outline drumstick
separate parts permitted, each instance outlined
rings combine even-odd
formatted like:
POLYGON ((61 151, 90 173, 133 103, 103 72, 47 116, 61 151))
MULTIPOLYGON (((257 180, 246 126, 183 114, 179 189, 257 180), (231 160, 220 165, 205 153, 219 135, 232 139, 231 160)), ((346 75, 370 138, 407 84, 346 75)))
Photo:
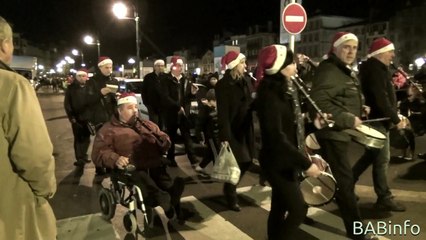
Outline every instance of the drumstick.
POLYGON ((370 119, 365 120, 361 121, 364 123, 373 122, 381 121, 385 121, 391 119, 388 117, 383 117, 385 118, 370 119))

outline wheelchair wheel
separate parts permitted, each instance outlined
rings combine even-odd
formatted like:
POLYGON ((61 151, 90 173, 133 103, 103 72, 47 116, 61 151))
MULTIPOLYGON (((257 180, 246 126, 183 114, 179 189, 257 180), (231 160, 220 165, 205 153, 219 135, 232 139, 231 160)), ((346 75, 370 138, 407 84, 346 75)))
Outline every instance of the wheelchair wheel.
POLYGON ((110 220, 114 217, 116 208, 116 204, 114 200, 113 194, 110 189, 102 188, 99 194, 99 200, 102 216, 105 220, 109 221, 110 220))
POLYGON ((138 228, 137 221, 134 213, 130 212, 127 212, 125 216, 123 218, 123 222, 124 228, 125 228, 127 232, 131 233, 135 233, 138 228))

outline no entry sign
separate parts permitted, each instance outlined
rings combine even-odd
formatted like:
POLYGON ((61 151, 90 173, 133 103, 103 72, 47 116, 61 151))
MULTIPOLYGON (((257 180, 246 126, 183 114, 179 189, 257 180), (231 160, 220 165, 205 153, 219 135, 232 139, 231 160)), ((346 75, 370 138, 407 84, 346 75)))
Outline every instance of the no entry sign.
POLYGON ((282 15, 282 23, 284 28, 288 33, 293 34, 298 34, 303 31, 306 25, 307 21, 307 17, 305 9, 299 4, 297 3, 289 3, 284 9, 282 15))

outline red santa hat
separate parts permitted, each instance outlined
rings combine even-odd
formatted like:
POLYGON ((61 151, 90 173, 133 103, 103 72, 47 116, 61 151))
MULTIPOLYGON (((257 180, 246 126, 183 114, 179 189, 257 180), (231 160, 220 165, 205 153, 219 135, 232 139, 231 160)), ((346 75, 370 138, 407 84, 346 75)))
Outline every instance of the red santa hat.
POLYGON ((281 70, 284 67, 288 65, 293 62, 292 56, 287 56, 288 51, 286 46, 280 45, 271 45, 263 48, 259 53, 258 60, 258 64, 257 68, 256 77, 259 80, 263 79, 264 74, 271 75, 275 74, 281 70))
POLYGON ((76 75, 83 75, 83 74, 87 76, 88 74, 88 70, 86 68, 83 68, 79 69, 76 73, 76 75))
POLYGON ((113 63, 112 61, 109 57, 105 56, 101 56, 100 58, 99 56, 98 67, 99 67, 103 66, 107 64, 111 64, 113 63))
POLYGON ((392 42, 385 38, 379 38, 375 40, 374 40, 371 45, 369 49, 367 57, 369 58, 378 54, 390 51, 395 50, 394 44, 392 42))
POLYGON ((225 69, 225 67, 228 69, 232 69, 238 65, 241 61, 242 60, 246 58, 242 53, 239 53, 234 51, 230 51, 224 55, 221 60, 222 65, 225 69))
POLYGON ((339 46, 343 43, 349 40, 354 40, 358 42, 358 40, 357 36, 352 33, 348 32, 339 32, 335 34, 332 40, 332 45, 329 53, 333 52, 333 49, 338 47, 339 46))
POLYGON ((179 56, 172 56, 171 61, 171 69, 175 69, 175 66, 178 65, 184 66, 183 65, 183 61, 181 57, 179 56))
POLYGON ((137 104, 137 99, 135 93, 131 92, 123 92, 119 97, 117 103, 117 105, 127 104, 128 103, 137 104))

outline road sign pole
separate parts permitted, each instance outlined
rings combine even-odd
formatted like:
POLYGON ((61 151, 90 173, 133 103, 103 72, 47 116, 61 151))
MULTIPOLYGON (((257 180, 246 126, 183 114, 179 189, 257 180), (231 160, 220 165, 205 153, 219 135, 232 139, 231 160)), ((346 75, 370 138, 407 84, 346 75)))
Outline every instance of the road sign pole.
MULTIPOLYGON (((294 34, 290 34, 289 41, 289 47, 292 51, 294 54, 295 44, 295 36, 294 34)), ((295 3, 295 0, 291 0, 290 4, 291 3, 295 3)))

